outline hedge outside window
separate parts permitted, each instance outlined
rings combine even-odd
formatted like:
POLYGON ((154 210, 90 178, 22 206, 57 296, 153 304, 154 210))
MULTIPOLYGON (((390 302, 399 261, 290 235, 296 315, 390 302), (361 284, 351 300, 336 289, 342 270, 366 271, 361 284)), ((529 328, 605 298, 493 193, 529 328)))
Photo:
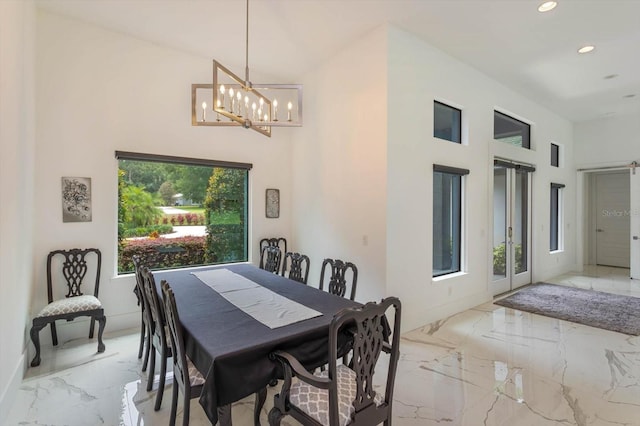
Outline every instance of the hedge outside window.
POLYGON ((248 209, 248 171, 253 166, 249 164, 124 152, 117 151, 116 156, 118 160, 118 274, 129 273, 134 270, 132 256, 138 254, 146 266, 153 270, 246 261, 248 257, 247 213, 248 209))
POLYGON ((433 180, 433 278, 461 271, 462 212, 462 177, 470 172, 467 170, 438 165, 434 165, 433 180))

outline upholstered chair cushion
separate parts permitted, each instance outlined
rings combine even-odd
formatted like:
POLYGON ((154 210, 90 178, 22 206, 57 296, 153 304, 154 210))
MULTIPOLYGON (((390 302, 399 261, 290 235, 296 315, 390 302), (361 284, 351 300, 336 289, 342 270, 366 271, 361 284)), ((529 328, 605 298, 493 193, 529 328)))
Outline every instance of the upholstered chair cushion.
MULTIPOLYGON (((320 389, 299 380, 297 380, 291 385, 289 398, 290 402, 297 407, 319 422, 324 425, 329 425, 329 405, 328 390, 320 389)), ((340 425, 345 426, 351 422, 351 417, 355 410, 352 404, 356 396, 356 373, 344 365, 340 364, 337 369, 338 408, 340 425)), ((381 405, 384 401, 378 392, 373 400, 377 406, 381 405)), ((326 370, 316 374, 316 376, 323 377, 328 377, 328 372, 326 370)))
POLYGON ((189 357, 187 357, 188 371, 190 383, 191 387, 202 385, 205 381, 205 379, 199 370, 195 366, 192 362, 189 357))
POLYGON ((77 296, 54 301, 43 308, 36 317, 46 317, 58 315, 68 314, 76 312, 98 309, 102 308, 101 302, 95 297, 91 295, 83 295, 77 296))

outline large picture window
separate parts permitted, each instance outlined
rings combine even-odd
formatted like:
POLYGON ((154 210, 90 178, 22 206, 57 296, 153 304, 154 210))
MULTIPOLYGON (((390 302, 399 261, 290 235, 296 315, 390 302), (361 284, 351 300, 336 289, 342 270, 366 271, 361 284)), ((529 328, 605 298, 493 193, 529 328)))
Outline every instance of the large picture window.
POLYGON ((134 270, 132 259, 133 255, 139 255, 146 266, 153 270, 244 261, 248 259, 248 234, 247 229, 248 195, 248 174, 251 164, 185 158, 123 152, 116 152, 118 163, 118 274, 129 273, 134 270))
POLYGON ((494 139, 506 143, 528 149, 530 149, 530 125, 500 112, 494 110, 494 139))
POLYGON ((433 278, 461 271, 462 212, 463 186, 463 176, 470 172, 467 170, 438 165, 434 165, 433 178, 433 278))
POLYGON ((550 251, 557 251, 562 249, 562 193, 564 186, 563 184, 551 183, 550 194, 550 251))

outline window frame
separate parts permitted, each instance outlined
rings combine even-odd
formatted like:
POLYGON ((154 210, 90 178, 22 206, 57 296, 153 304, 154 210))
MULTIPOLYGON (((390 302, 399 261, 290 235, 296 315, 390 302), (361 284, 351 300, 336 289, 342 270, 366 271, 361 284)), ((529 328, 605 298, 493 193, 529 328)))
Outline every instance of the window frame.
POLYGON ((531 150, 531 124, 500 111, 494 109, 494 130, 493 134, 494 140, 511 145, 516 147, 520 147, 526 149, 531 150), (522 133, 518 133, 521 135, 521 141, 520 145, 518 145, 503 141, 504 137, 499 138, 496 132, 496 119, 498 118, 516 124, 522 125, 523 128, 526 128, 526 139, 522 133))
POLYGON ((561 149, 560 145, 553 142, 551 142, 550 145, 550 166, 559 168, 561 163, 561 149))
MULTIPOLYGON (((123 151, 115 151, 115 157, 117 161, 117 169, 120 169, 120 160, 182 165, 189 166, 211 167, 213 169, 219 168, 239 170, 244 170, 246 173, 244 180, 244 198, 245 200, 243 208, 244 224, 244 261, 249 261, 250 225, 250 177, 249 173, 253 166, 252 163, 233 162, 227 161, 164 155, 123 151)), ((195 265, 174 266, 165 268, 150 268, 153 270, 173 270, 238 262, 238 260, 231 261, 219 261, 195 265)), ((120 271, 120 244, 117 244, 116 253, 116 260, 114 266, 115 276, 121 276, 126 275, 131 273, 131 271, 120 271)), ((117 206, 120 210, 120 197, 118 194, 117 199, 117 206)), ((118 234, 116 241, 120 238, 118 234)), ((116 220, 118 223, 119 217, 116 220)))
POLYGON ((563 222, 563 201, 565 184, 551 183, 550 186, 550 226, 549 224, 550 234, 549 249, 550 253, 560 252, 563 251, 564 245, 563 222))
MULTIPOLYGON (((457 213, 450 210, 449 213, 450 223, 457 222, 453 225, 458 231, 456 240, 452 241, 451 250, 452 254, 451 259, 456 262, 458 267, 437 273, 435 267, 436 243, 435 232, 432 233, 432 279, 440 279, 449 275, 457 274, 463 272, 464 260, 464 247, 465 231, 464 227, 465 195, 465 178, 469 173, 469 169, 465 169, 435 164, 433 166, 432 201, 432 213, 435 219, 436 196, 435 185, 435 174, 438 173, 459 177, 459 193, 456 202, 458 209, 457 213)), ((436 225, 434 218, 432 225, 436 225)))
POLYGON ((462 137, 462 125, 463 113, 462 109, 453 106, 444 102, 434 99, 433 108, 433 137, 442 140, 447 141, 461 145, 463 144, 462 137), (453 130, 452 133, 452 138, 450 139, 436 135, 436 104, 447 108, 453 112, 457 112, 458 116, 458 124, 457 128, 458 140, 453 140, 453 130))

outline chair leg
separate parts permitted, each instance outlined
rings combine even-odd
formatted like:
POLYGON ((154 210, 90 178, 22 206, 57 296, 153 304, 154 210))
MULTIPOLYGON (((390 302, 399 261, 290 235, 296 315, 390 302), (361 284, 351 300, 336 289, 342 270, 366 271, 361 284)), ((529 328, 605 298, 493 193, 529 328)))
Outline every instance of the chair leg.
POLYGON ((95 319, 96 318, 92 317, 90 322, 89 339, 93 338, 94 334, 95 323, 95 319))
POLYGON ((232 426, 231 408, 231 404, 228 404, 217 408, 218 418, 218 422, 220 426, 232 426))
POLYGON ((169 426, 175 426, 176 416, 178 397, 178 388, 177 383, 174 382, 173 386, 171 407, 170 418, 169 426))
POLYGON ((144 314, 141 310, 141 326, 140 341, 139 346, 138 359, 141 359, 143 354, 143 350, 145 335, 145 327, 144 318, 144 314))
POLYGON ((268 417, 269 425, 272 426, 279 426, 284 415, 282 413, 277 407, 273 407, 270 411, 268 417))
POLYGON ((41 361, 40 355, 41 351, 40 347, 39 334, 40 330, 47 324, 43 324, 33 325, 30 331, 30 336, 33 343, 35 347, 36 353, 30 365, 33 367, 40 365, 41 361))
POLYGON ((155 363, 156 351, 155 347, 152 346, 150 350, 150 366, 148 376, 147 391, 151 391, 153 385, 155 369, 155 363))
POLYGON ((151 331, 148 326, 147 328, 146 335, 146 341, 145 352, 143 356, 143 361, 142 370, 144 373, 147 369, 147 367, 150 355, 151 345, 152 347, 151 338, 151 331))
MULTIPOLYGON (((189 424, 190 410, 190 395, 185 391, 184 396, 183 394, 184 399, 183 408, 183 426, 188 426, 189 424)), ((177 386, 177 383, 174 383, 174 386, 177 386)), ((187 386, 189 386, 188 383, 187 386)))
MULTIPOLYGON (((105 351, 105 346, 102 339, 106 323, 106 317, 103 315, 102 317, 98 318, 99 327, 98 332, 98 352, 101 353, 105 351)), ((92 321, 94 320, 92 317, 92 321)), ((93 331, 93 326, 92 329, 93 331)))
POLYGON ((167 353, 166 348, 163 348, 161 352, 160 365, 160 369, 159 384, 156 396, 156 399, 154 409, 156 411, 160 410, 162 402, 163 395, 165 384, 166 373, 167 361, 167 353))
POLYGON ((52 321, 50 324, 52 338, 52 342, 54 346, 57 346, 58 345, 58 341, 56 328, 55 321, 52 321))
POLYGON ((260 414, 266 400, 267 394, 267 388, 265 387, 256 393, 255 397, 254 418, 254 426, 260 426, 260 414))

